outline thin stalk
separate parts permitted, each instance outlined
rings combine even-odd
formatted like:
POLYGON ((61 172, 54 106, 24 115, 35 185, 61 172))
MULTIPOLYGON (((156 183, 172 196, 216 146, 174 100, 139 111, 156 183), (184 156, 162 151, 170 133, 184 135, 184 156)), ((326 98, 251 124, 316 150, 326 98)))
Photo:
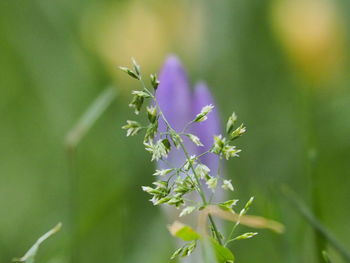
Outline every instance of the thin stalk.
MULTIPOLYGON (((201 157, 209 153, 211 151, 209 150, 205 152, 203 152, 203 153, 196 156, 195 159, 197 160, 201 157)), ((182 168, 186 165, 187 161, 186 161, 180 166, 181 167, 177 169, 182 170, 182 168)))
POLYGON ((226 240, 225 245, 226 246, 232 241, 232 237, 235 230, 239 224, 240 223, 239 220, 238 218, 238 220, 232 228, 230 233, 226 240))
POLYGON ((196 159, 198 159, 203 156, 209 153, 210 153, 211 149, 210 150, 203 152, 203 153, 196 156, 196 159))
POLYGON ((68 222, 67 226, 70 233, 71 233, 71 237, 69 245, 69 262, 74 263, 79 263, 79 256, 80 248, 78 240, 79 211, 78 206, 79 208, 79 196, 78 198, 79 192, 79 180, 78 169, 76 161, 76 148, 67 148, 68 176, 69 174, 69 187, 68 192, 69 206, 68 216, 69 214, 68 222))
POLYGON ((240 219, 242 215, 246 213, 247 212, 244 208, 244 210, 241 210, 240 214, 239 215, 238 219, 234 226, 233 226, 229 235, 226 240, 225 245, 226 247, 232 240, 233 242, 232 236, 233 238, 233 234, 235 230, 240 223, 240 219), (241 212, 244 211, 246 212, 241 212))
MULTIPOLYGON (((306 126, 308 154, 307 163, 307 172, 309 179, 311 183, 311 195, 312 209, 314 214, 319 217, 321 216, 321 211, 320 194, 318 187, 314 183, 319 181, 319 174, 316 169, 317 155, 317 151, 316 153, 318 143, 317 136, 317 131, 315 125, 315 111, 317 106, 317 102, 313 91, 314 87, 310 86, 305 92, 306 112, 306 126)), ((326 249, 326 243, 324 237, 316 230, 314 239, 315 245, 315 252, 316 256, 321 263, 323 259, 320 252, 326 249)))
POLYGON ((187 123, 181 132, 181 133, 185 133, 185 132, 188 128, 188 127, 194 123, 194 121, 189 121, 191 122, 187 123))
POLYGON ((117 91, 115 87, 111 86, 102 91, 101 93, 93 102, 84 113, 78 121, 74 126, 67 134, 65 140, 65 144, 68 151, 72 150, 73 151, 91 128, 105 111, 111 104, 115 99, 117 95, 117 91))
MULTIPOLYGON (((201 185, 198 175, 197 175, 193 166, 191 162, 188 163, 190 163, 190 167, 192 171, 197 182, 198 186, 200 190, 199 193, 203 202, 203 204, 204 206, 208 204, 205 196, 204 191, 201 185)), ((209 219, 216 237, 219 244, 222 245, 221 239, 216 225, 211 215, 208 215, 209 219)), ((180 145, 187 159, 190 160, 190 157, 182 142, 180 142, 180 145)))
MULTIPOLYGON (((291 203, 302 216, 313 228, 317 233, 320 236, 324 239, 328 241, 328 242, 343 258, 346 262, 350 262, 350 253, 333 235, 328 229, 324 227, 311 211, 296 195, 293 191, 286 187, 283 187, 282 190, 285 195, 291 203)), ((321 251, 317 252, 321 255, 321 251)))

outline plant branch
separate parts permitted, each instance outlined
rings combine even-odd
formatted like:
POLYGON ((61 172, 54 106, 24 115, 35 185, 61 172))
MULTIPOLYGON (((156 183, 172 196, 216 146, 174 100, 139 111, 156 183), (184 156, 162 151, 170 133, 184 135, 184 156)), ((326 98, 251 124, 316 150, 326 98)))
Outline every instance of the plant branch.
MULTIPOLYGON (((186 158, 190 165, 190 167, 192 171, 198 186, 199 190, 198 192, 202 200, 204 207, 208 204, 202 187, 198 176, 191 162, 190 161, 191 159, 183 143, 180 141, 179 143, 184 153, 186 158)), ((165 123, 167 127, 168 131, 177 133, 171 126, 170 124, 161 110, 156 98, 153 93, 148 90, 144 82, 141 77, 140 82, 141 82, 144 89, 151 97, 154 101, 158 110, 159 113, 165 123)), ((215 223, 211 215, 209 215, 209 219, 217 240, 220 245, 222 244, 222 243, 219 232, 215 223)), ((203 155, 205 154, 207 153, 203 153, 203 155)))

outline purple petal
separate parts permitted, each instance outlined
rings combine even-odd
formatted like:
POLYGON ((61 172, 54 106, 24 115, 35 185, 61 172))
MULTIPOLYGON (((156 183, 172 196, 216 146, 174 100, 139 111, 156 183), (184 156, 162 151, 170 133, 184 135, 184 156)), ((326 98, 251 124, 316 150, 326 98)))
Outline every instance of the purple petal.
MULTIPOLYGON (((188 80, 187 75, 179 59, 175 56, 169 56, 166 60, 159 75, 159 79, 160 83, 156 92, 156 96, 158 103, 166 118, 172 127, 177 131, 181 131, 186 124, 190 121, 191 115, 191 93, 188 80)), ((161 131, 165 131, 164 123, 161 128, 160 127, 161 131)))
MULTIPOLYGON (((175 56, 169 56, 166 60, 159 75, 159 79, 160 83, 156 92, 156 97, 159 105, 163 113, 173 129, 174 129, 179 133, 191 119, 192 115, 191 104, 191 92, 188 80, 187 75, 179 59, 175 56)), ((169 155, 168 160, 173 166, 180 166, 185 160, 184 154, 179 150, 173 148, 169 155)), ((164 122, 160 119, 159 124, 159 131, 164 132, 167 130, 164 122)), ((188 140, 185 140, 185 146, 190 148, 189 151, 193 154, 193 146, 189 144, 188 140)), ((159 168, 163 168, 168 167, 163 161, 157 164, 159 168)))
MULTIPOLYGON (((206 84, 202 82, 196 84, 194 91, 193 100, 193 117, 201 111, 202 107, 211 104, 215 106, 212 112, 207 115, 208 119, 202 122, 198 123, 194 123, 191 131, 197 136, 199 137, 201 141, 204 146, 199 148, 200 153, 207 151, 213 143, 213 136, 221 134, 221 125, 218 112, 216 108, 215 102, 206 84)), ((208 166, 214 176, 217 171, 219 163, 219 159, 217 155, 210 153, 201 157, 202 163, 208 166)))

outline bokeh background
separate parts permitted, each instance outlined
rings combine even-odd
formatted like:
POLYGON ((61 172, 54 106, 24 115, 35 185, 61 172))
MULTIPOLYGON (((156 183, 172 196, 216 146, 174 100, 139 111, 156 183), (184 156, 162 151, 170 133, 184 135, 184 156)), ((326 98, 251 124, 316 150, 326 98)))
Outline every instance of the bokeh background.
MULTIPOLYGON (((321 222, 350 250, 350 91, 349 66, 350 2, 346 0, 138 0, 119 1, 115 0, 13 0, 0 2, 0 248, 0 262, 10 262, 13 257, 22 255, 38 237, 58 222, 63 222, 63 230, 44 244, 38 256, 38 262, 56 263, 71 262, 125 262, 166 263, 175 244, 165 228, 167 223, 160 210, 147 201, 148 197, 139 187, 151 182, 153 168, 139 138, 127 138, 120 128, 132 115, 127 105, 135 83, 118 71, 116 66, 129 64, 130 57, 135 57, 142 66, 145 73, 158 72, 167 54, 174 53, 180 57, 188 71, 192 83, 200 79, 206 80, 215 96, 222 118, 226 119, 233 109, 248 128, 248 134, 238 142, 243 151, 241 157, 227 164, 227 175, 235 185, 234 197, 244 201, 254 194, 256 198, 251 213, 279 220, 287 226, 286 234, 279 235, 262 230, 254 239, 233 244, 232 248, 239 262, 319 262, 313 229, 299 214, 281 191, 283 184, 294 190, 307 206, 317 208, 316 213, 321 222), (83 113, 105 88, 111 86, 115 88, 117 97, 80 142, 75 151, 67 150, 66 136, 83 113)), ((334 262, 343 262, 333 248, 326 246, 334 262)))

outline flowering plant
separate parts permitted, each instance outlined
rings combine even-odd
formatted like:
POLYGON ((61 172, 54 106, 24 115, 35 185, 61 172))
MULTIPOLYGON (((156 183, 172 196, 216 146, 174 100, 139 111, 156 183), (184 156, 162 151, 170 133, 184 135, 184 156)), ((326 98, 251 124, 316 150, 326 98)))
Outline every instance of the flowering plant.
POLYGON ((151 155, 151 161, 157 161, 157 168, 154 173, 155 179, 152 186, 142 186, 143 191, 151 195, 151 202, 155 205, 166 205, 180 210, 178 217, 183 217, 190 214, 196 214, 198 222, 197 230, 176 220, 169 228, 171 234, 186 242, 172 254, 171 258, 190 256, 200 241, 203 246, 202 250, 204 262, 234 262, 234 255, 226 246, 236 240, 247 239, 255 236, 257 232, 249 232, 234 237, 236 228, 240 223, 257 228, 269 228, 281 233, 283 227, 277 222, 254 216, 245 215, 254 200, 252 196, 238 214, 233 209, 238 203, 238 199, 218 200, 223 196, 222 191, 235 191, 231 181, 224 178, 221 171, 221 163, 223 159, 227 160, 237 157, 241 150, 234 146, 233 142, 245 133, 247 128, 242 124, 236 127, 237 117, 234 112, 227 120, 225 134, 220 134, 219 119, 215 110, 213 100, 208 90, 203 83, 197 85, 193 95, 190 91, 185 73, 180 63, 176 57, 168 57, 159 78, 154 73, 150 77, 150 89, 146 86, 138 63, 133 59, 131 68, 119 67, 131 77, 139 81, 142 89, 132 91, 133 98, 129 106, 133 108, 137 116, 143 109, 143 104, 149 100, 149 104, 145 110, 149 124, 144 125, 137 121, 129 120, 123 128, 127 130, 127 136, 134 136, 144 131, 144 147, 151 155), (226 238, 220 231, 214 217, 235 222, 226 238))

